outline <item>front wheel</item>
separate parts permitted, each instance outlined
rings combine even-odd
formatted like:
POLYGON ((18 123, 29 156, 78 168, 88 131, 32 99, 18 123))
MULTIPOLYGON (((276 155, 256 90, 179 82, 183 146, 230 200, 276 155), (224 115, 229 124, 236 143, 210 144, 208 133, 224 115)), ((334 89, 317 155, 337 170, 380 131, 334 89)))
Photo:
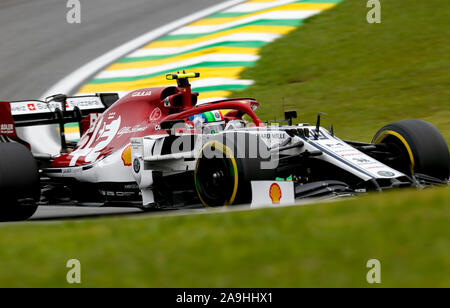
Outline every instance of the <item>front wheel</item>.
POLYGON ((384 144, 390 149, 399 154, 397 159, 385 163, 391 167, 404 173, 410 175, 417 173, 424 174, 442 180, 448 180, 450 169, 450 159, 448 146, 444 138, 436 127, 429 123, 421 120, 404 120, 387 125, 378 131, 374 137, 372 142, 376 144, 384 144))
POLYGON ((276 167, 273 163, 271 153, 265 142, 258 135, 248 134, 240 132, 230 132, 230 133, 217 136, 203 145, 198 157, 194 175, 195 179, 195 187, 199 198, 206 207, 224 206, 238 204, 247 204, 251 203, 253 197, 252 193, 251 182, 261 180, 271 180, 275 179, 275 175, 276 167))
POLYGON ((230 148, 219 141, 211 141, 204 146, 199 158, 197 160, 194 176, 196 190, 199 198, 205 207, 214 207, 231 205, 237 203, 237 198, 244 202, 250 202, 251 200, 248 184, 243 177, 241 163, 235 156, 230 148), (220 154, 213 157, 208 157, 205 152, 208 151, 220 154))

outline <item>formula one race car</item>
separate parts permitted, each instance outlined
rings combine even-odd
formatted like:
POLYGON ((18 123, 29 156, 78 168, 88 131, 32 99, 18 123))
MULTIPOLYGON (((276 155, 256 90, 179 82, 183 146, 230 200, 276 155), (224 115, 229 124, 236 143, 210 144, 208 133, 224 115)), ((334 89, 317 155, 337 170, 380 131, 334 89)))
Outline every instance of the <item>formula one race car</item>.
POLYGON ((133 206, 145 209, 169 209, 201 206, 212 207, 239 204, 263 205, 293 203, 296 199, 355 195, 359 193, 405 187, 423 187, 433 185, 448 185, 450 162, 447 143, 437 129, 427 122, 416 120, 399 121, 386 126, 376 133, 371 143, 344 141, 335 136, 331 127, 329 131, 320 126, 320 112, 316 125, 291 123, 297 116, 295 111, 285 112, 287 125, 282 126, 269 122, 263 123, 253 111, 260 105, 252 98, 229 99, 201 104, 197 104, 198 93, 192 93, 189 78, 199 77, 199 73, 167 74, 167 80, 176 80, 178 85, 135 90, 119 100, 117 94, 101 94, 73 97, 55 95, 43 101, 0 102, 0 189, 1 193, 0 220, 18 220, 30 218, 40 204, 72 204, 83 205, 98 203, 104 206, 133 206), (37 125, 59 125, 61 152, 56 155, 49 153, 36 153, 16 128, 37 125), (65 123, 78 123, 82 138, 75 144, 67 143, 65 136, 65 123))

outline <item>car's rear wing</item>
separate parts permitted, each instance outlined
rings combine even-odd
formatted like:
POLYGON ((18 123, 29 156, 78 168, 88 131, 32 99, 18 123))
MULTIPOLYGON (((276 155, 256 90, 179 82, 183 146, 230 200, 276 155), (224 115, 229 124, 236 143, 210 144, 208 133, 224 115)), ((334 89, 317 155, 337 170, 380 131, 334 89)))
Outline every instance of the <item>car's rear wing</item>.
POLYGON ((0 136, 7 137, 20 142, 25 143, 17 137, 16 131, 16 127, 26 127, 40 125, 56 124, 60 125, 61 146, 63 150, 66 149, 64 126, 67 123, 79 123, 80 131, 82 135, 82 119, 92 113, 102 113, 120 98, 117 93, 102 93, 93 95, 77 96, 54 95, 48 98, 44 101, 36 100, 29 100, 5 102, 0 102, 0 136))
POLYGON ((67 97, 63 95, 58 95, 51 97, 46 101, 33 100, 19 101, 12 101, 9 103, 11 108, 11 113, 16 127, 20 127, 38 125, 68 123, 81 121, 82 117, 92 113, 102 113, 120 97, 115 93, 103 93, 92 95, 67 97))

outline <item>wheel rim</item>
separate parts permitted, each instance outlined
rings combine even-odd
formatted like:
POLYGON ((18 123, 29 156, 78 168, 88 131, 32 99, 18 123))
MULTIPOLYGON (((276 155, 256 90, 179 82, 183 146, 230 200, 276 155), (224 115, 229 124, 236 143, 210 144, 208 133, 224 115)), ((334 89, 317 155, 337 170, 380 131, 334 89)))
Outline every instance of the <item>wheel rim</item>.
POLYGON ((389 163, 387 163, 390 167, 403 173, 410 176, 414 174, 414 168, 411 162, 409 154, 403 143, 399 139, 394 136, 388 136, 381 142, 377 142, 377 144, 382 143, 386 145, 389 150, 389 152, 394 153, 396 158, 389 163))
POLYGON ((213 140, 208 142, 203 146, 199 156, 194 174, 195 185, 199 198, 205 207, 225 206, 233 204, 237 195, 239 180, 239 176, 237 162, 231 149, 217 140, 213 140), (209 153, 205 150, 209 150, 215 154, 210 157, 202 154, 209 153))
POLYGON ((211 207, 227 205, 232 196, 234 188, 234 173, 230 159, 226 158, 213 158, 211 159, 201 158, 198 164, 196 176, 196 187, 200 197, 205 205, 211 207))

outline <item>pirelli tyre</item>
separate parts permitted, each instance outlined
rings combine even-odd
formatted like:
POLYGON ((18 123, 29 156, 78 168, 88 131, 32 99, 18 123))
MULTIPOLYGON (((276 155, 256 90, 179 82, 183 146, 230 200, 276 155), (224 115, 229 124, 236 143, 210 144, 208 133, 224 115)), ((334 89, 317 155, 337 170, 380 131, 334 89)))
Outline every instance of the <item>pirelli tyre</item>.
POLYGON ((418 120, 404 120, 387 125, 378 131, 374 137, 372 142, 376 144, 384 143, 391 149, 400 153, 401 159, 394 160, 390 163, 386 162, 390 166, 409 175, 418 173, 434 177, 441 180, 448 180, 450 169, 450 159, 448 146, 444 138, 436 127, 426 121, 418 120))
POLYGON ((255 180, 274 179, 274 168, 263 168, 261 164, 270 159, 267 154, 249 156, 248 150, 249 144, 258 142, 257 137, 249 136, 240 139, 241 141, 236 141, 236 134, 209 141, 204 144, 197 160, 194 174, 195 182, 195 189, 200 200, 205 207, 211 207, 228 206, 238 204, 250 204, 252 200, 251 180, 255 180))
POLYGON ((0 143, 0 221, 15 221, 29 219, 36 211, 40 195, 40 189, 38 169, 35 161, 30 151, 22 145, 17 143, 0 143))

